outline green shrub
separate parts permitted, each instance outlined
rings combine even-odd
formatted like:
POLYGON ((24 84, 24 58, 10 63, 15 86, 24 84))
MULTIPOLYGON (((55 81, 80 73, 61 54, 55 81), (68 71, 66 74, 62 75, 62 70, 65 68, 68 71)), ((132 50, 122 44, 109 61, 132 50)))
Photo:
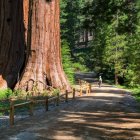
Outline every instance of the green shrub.
POLYGON ((74 63, 73 66, 75 72, 81 71, 84 72, 88 71, 88 70, 85 65, 83 65, 79 63, 74 63))
POLYGON ((0 100, 7 99, 13 94, 12 90, 10 89, 1 89, 0 92, 0 100))
POLYGON ((24 91, 26 90, 19 89, 15 89, 17 90, 14 90, 12 95, 10 96, 14 98, 15 97, 22 99, 20 98, 26 98, 24 97, 28 96, 28 92, 24 91))
POLYGON ((63 68, 68 78, 68 79, 72 85, 73 82, 74 84, 74 72, 72 60, 69 46, 68 42, 66 40, 62 40, 62 60, 63 68))
POLYGON ((132 91, 133 95, 136 97, 136 101, 137 99, 140 103, 140 87, 138 88, 133 88, 132 91))
POLYGON ((53 89, 52 94, 53 96, 57 96, 60 92, 60 90, 58 89, 53 89))
POLYGON ((45 96, 49 96, 49 93, 51 93, 47 90, 43 90, 43 91, 42 95, 45 96))

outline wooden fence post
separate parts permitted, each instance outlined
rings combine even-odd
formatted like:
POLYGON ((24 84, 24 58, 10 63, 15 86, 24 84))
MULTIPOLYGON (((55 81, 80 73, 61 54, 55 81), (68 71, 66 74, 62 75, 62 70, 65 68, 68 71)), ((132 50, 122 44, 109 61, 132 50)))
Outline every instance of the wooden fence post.
POLYGON ((59 106, 59 100, 60 96, 59 98, 59 93, 57 93, 56 105, 59 106))
POLYGON ((66 90, 66 97, 65 101, 68 102, 68 90, 66 90))
POLYGON ((80 96, 82 96, 82 82, 83 81, 79 80, 80 90, 80 96))
POLYGON ((82 96, 82 86, 80 86, 80 96, 82 96))
POLYGON ((45 102, 45 108, 47 112, 49 110, 48 107, 49 109, 48 105, 49 107, 48 97, 47 95, 45 102))
POLYGON ((73 88, 73 99, 75 99, 75 88, 73 88))
POLYGON ((91 84, 89 84, 89 94, 91 94, 91 84))
POLYGON ((10 126, 13 126, 14 124, 14 102, 11 98, 10 103, 10 126))
POLYGON ((29 105, 29 111, 31 116, 33 116, 33 100, 31 98, 29 105))
POLYGON ((86 93, 88 96, 89 92, 89 84, 86 84, 86 93))

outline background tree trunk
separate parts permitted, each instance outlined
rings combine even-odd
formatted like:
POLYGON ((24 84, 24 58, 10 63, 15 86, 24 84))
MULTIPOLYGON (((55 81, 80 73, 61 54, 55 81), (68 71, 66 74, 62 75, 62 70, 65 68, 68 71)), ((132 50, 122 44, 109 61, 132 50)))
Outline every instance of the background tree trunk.
MULTIPOLYGON (((5 42, 6 39, 14 44, 18 40, 22 46, 22 47, 17 46, 19 51, 18 56, 14 62, 16 69, 15 75, 13 78, 13 72, 11 72, 13 79, 8 80, 5 78, 1 78, 5 83, 5 87, 7 82, 12 83, 12 80, 14 80, 13 85, 15 83, 19 73, 20 80, 17 85, 18 86, 27 90, 31 90, 34 82, 39 81, 38 87, 41 91, 44 87, 44 85, 48 85, 52 86, 56 88, 64 88, 70 89, 70 86, 65 75, 63 70, 61 61, 60 40, 60 31, 59 12, 60 14, 59 7, 59 0, 24 0, 22 4, 22 0, 15 0, 15 2, 11 1, 11 5, 17 4, 19 11, 18 11, 13 7, 10 9, 15 10, 15 14, 19 13, 17 18, 13 18, 13 26, 10 27, 10 30, 15 28, 15 32, 12 36, 13 40, 10 39, 10 37, 5 39, 3 37, 2 41, 5 42), (19 9, 18 4, 22 5, 19 9), (17 27, 14 23, 19 24, 17 27), (18 28, 19 26, 19 33, 17 33, 18 28), (21 30, 23 28, 25 26, 25 30, 21 30), (16 38, 17 34, 20 37, 16 38), (19 20, 19 22, 14 20, 19 20), (24 26, 23 25, 24 22, 24 26), (22 28, 21 27, 22 24, 22 28)), ((13 45, 13 52, 11 52, 12 45, 9 42, 9 52, 8 56, 12 56, 16 55, 15 49, 13 45)), ((6 67, 3 68, 3 73, 1 72, 2 77, 4 77, 4 72, 8 68, 6 67)), ((8 24, 4 29, 0 22, 0 30, 5 29, 6 31, 8 24)), ((3 0, 0 4, 2 8, 4 2, 6 7, 7 3, 3 0)), ((13 57, 10 63, 8 57, 7 60, 9 64, 13 65, 13 57)), ((2 9, 0 13, 3 17, 3 11, 5 8, 2 9)), ((0 49, 5 48, 4 45, 0 45, 0 49)), ((7 55, 7 51, 5 51, 6 56, 7 55)), ((5 57, 4 59, 3 63, 5 63, 5 57)), ((7 72, 5 75, 7 78, 7 72)), ((10 0, 5 0, 9 2, 10 0)), ((3 18, 2 21, 3 23, 3 18)), ((3 54, 3 49, 2 52, 3 54)), ((13 12, 12 13, 13 16, 13 12)))

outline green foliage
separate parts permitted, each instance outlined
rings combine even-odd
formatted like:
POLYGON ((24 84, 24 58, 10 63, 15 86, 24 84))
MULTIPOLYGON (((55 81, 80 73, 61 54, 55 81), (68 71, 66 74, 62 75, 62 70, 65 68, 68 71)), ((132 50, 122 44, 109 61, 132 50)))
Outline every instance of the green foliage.
POLYGON ((132 90, 133 94, 140 103, 140 87, 138 88, 133 88, 132 90))
POLYGON ((7 99, 13 94, 11 89, 4 89, 2 90, 1 88, 0 93, 0 100, 7 99))
POLYGON ((109 26, 108 34, 106 36, 106 45, 104 51, 104 63, 110 66, 110 68, 115 70, 116 71, 118 76, 123 76, 125 73, 126 55, 125 57, 126 49, 127 42, 126 40, 126 36, 124 35, 119 35, 116 33, 115 35, 115 31, 113 31, 114 28, 109 26))
POLYGON ((88 71, 87 70, 87 69, 85 65, 81 65, 80 63, 73 63, 73 67, 75 72, 81 71, 84 72, 88 71))
POLYGON ((8 88, 9 89, 0 90, 0 100, 12 98, 22 98, 26 97, 28 92, 25 91, 20 89, 14 90, 12 92, 12 90, 8 88))
POLYGON ((42 95, 45 96, 49 96, 49 90, 43 90, 43 91, 42 95))
POLYGON ((69 45, 67 41, 66 40, 62 40, 62 58, 63 68, 70 82, 70 83, 74 83, 74 72, 73 65, 71 57, 69 45))
POLYGON ((83 18, 81 9, 84 5, 84 0, 77 0, 73 1, 69 0, 61 0, 60 6, 61 10, 61 14, 60 18, 61 24, 61 30, 62 48, 62 57, 64 70, 68 77, 68 78, 71 83, 74 83, 74 72, 77 71, 84 71, 87 69, 86 66, 86 62, 90 62, 85 60, 85 53, 81 52, 77 53, 75 53, 75 49, 79 40, 81 31, 83 18))
POLYGON ((140 87, 137 87, 133 88, 135 87, 122 86, 118 85, 117 87, 119 88, 126 89, 130 91, 131 91, 131 93, 139 103, 140 101, 140 87))
POLYGON ((60 94, 60 90, 58 89, 53 89, 52 92, 52 96, 58 96, 60 94))
MULTIPOLYGON (((103 72, 103 76, 113 81, 115 73, 117 73, 118 78, 122 79, 122 83, 127 86, 132 87, 136 87, 140 86, 140 47, 139 43, 140 37, 140 4, 139 0, 131 1, 133 0, 87 0, 89 1, 81 0, 77 0, 73 1, 67 0, 63 0, 61 3, 61 27, 62 39, 67 41, 67 45, 67 49, 66 49, 69 54, 69 59, 71 62, 70 66, 75 71, 85 71, 92 70, 98 72, 103 72), (86 30, 93 32, 93 39, 87 42, 87 47, 81 48, 79 47, 80 43, 79 42, 81 35, 86 30)), ((65 62, 65 67, 69 68, 68 67, 69 63, 65 62)), ((70 72, 71 70, 65 70, 70 72)))

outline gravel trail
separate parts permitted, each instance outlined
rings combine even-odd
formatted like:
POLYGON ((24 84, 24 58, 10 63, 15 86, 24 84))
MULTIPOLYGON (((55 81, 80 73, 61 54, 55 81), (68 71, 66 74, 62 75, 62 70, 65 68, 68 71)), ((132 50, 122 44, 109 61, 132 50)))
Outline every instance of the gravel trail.
POLYGON ((0 135, 0 140, 53 140, 51 139, 58 140, 140 140, 140 106, 128 92, 124 90, 113 87, 109 85, 104 85, 99 89, 95 83, 92 87, 92 93, 88 96, 84 94, 82 97, 78 96, 75 100, 71 100, 67 103, 63 104, 58 107, 56 107, 52 110, 45 113, 45 112, 39 115, 36 115, 25 120, 18 122, 13 128, 5 129, 1 130, 0 135))

